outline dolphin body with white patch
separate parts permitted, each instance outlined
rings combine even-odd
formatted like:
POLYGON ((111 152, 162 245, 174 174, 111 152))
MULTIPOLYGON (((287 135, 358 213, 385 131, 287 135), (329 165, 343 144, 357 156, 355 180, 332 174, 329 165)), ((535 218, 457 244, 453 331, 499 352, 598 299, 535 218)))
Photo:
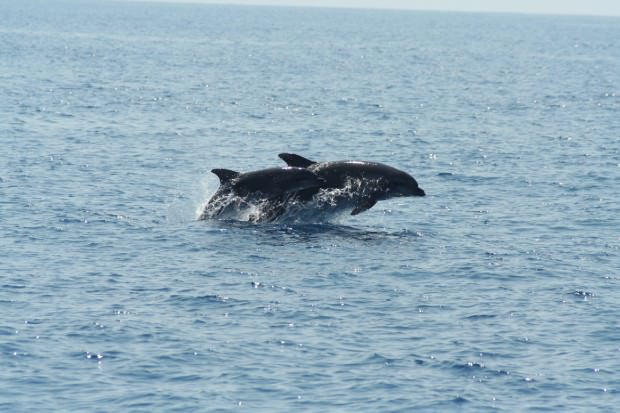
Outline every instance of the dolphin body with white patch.
POLYGON ((279 217, 285 208, 287 200, 301 191, 318 189, 323 183, 322 179, 308 169, 299 167, 275 167, 245 173, 241 173, 226 169, 213 169, 212 172, 217 175, 220 181, 219 188, 206 204, 198 219, 238 217, 245 210, 259 209, 249 215, 249 220, 255 222, 269 222, 279 217))
POLYGON ((289 167, 300 167, 312 172, 322 179, 322 184, 318 187, 309 188, 298 193, 297 198, 302 202, 307 202, 320 197, 322 193, 330 194, 322 204, 324 208, 339 210, 352 208, 351 215, 356 215, 371 208, 379 201, 396 197, 425 196, 425 191, 419 187, 417 182, 412 176, 405 172, 381 163, 365 161, 350 161, 316 162, 295 154, 285 153, 279 153, 279 157, 286 162, 289 167))

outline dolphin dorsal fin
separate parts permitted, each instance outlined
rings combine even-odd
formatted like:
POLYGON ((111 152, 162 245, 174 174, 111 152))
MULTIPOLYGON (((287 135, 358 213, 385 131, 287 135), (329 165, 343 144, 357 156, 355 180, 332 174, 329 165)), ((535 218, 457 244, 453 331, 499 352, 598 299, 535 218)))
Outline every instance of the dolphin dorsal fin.
POLYGON ((293 167, 297 167, 306 168, 311 165, 315 164, 316 162, 308 159, 296 154, 286 153, 280 153, 278 156, 287 163, 288 166, 293 167))
POLYGON ((221 185, 222 184, 223 185, 238 177, 240 173, 232 170, 219 168, 220 169, 212 169, 211 172, 218 176, 221 185))

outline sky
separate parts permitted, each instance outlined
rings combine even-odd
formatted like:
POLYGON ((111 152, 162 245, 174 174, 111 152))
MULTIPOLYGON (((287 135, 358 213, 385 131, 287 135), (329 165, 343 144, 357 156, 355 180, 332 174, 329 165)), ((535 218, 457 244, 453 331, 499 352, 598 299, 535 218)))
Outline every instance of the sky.
POLYGON ((459 11, 509 12, 557 14, 604 15, 620 16, 620 0, 157 0, 171 2, 236 4, 259 5, 257 4, 296 6, 342 7, 359 8, 380 8, 426 10, 459 11))

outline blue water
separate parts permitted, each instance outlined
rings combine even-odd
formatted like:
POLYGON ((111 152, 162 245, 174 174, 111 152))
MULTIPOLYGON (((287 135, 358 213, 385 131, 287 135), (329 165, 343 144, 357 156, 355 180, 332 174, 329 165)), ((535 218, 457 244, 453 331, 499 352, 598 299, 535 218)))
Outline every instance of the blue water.
POLYGON ((619 18, 241 7, 109 2, 25 0, 0 4, 0 411, 217 412, 612 411, 620 404, 620 24, 619 18), (316 160, 363 159, 386 163, 413 174, 428 196, 382 201, 360 216, 341 216, 329 223, 263 224, 196 220, 201 207, 218 186, 212 167, 248 171, 282 164, 278 152, 294 152, 316 160))

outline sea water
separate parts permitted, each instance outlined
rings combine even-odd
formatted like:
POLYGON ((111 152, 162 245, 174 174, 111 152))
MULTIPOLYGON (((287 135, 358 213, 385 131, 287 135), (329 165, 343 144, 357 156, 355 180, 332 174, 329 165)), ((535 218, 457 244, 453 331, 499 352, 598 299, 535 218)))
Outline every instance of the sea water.
POLYGON ((619 18, 165 4, 104 1, 0 1, 0 411, 209 412, 614 411, 620 403, 620 26, 619 18), (213 168, 249 171, 283 164, 276 154, 287 151, 320 161, 347 159, 379 161, 406 171, 415 177, 428 196, 382 201, 363 214, 292 225, 195 219, 218 185, 213 168))

